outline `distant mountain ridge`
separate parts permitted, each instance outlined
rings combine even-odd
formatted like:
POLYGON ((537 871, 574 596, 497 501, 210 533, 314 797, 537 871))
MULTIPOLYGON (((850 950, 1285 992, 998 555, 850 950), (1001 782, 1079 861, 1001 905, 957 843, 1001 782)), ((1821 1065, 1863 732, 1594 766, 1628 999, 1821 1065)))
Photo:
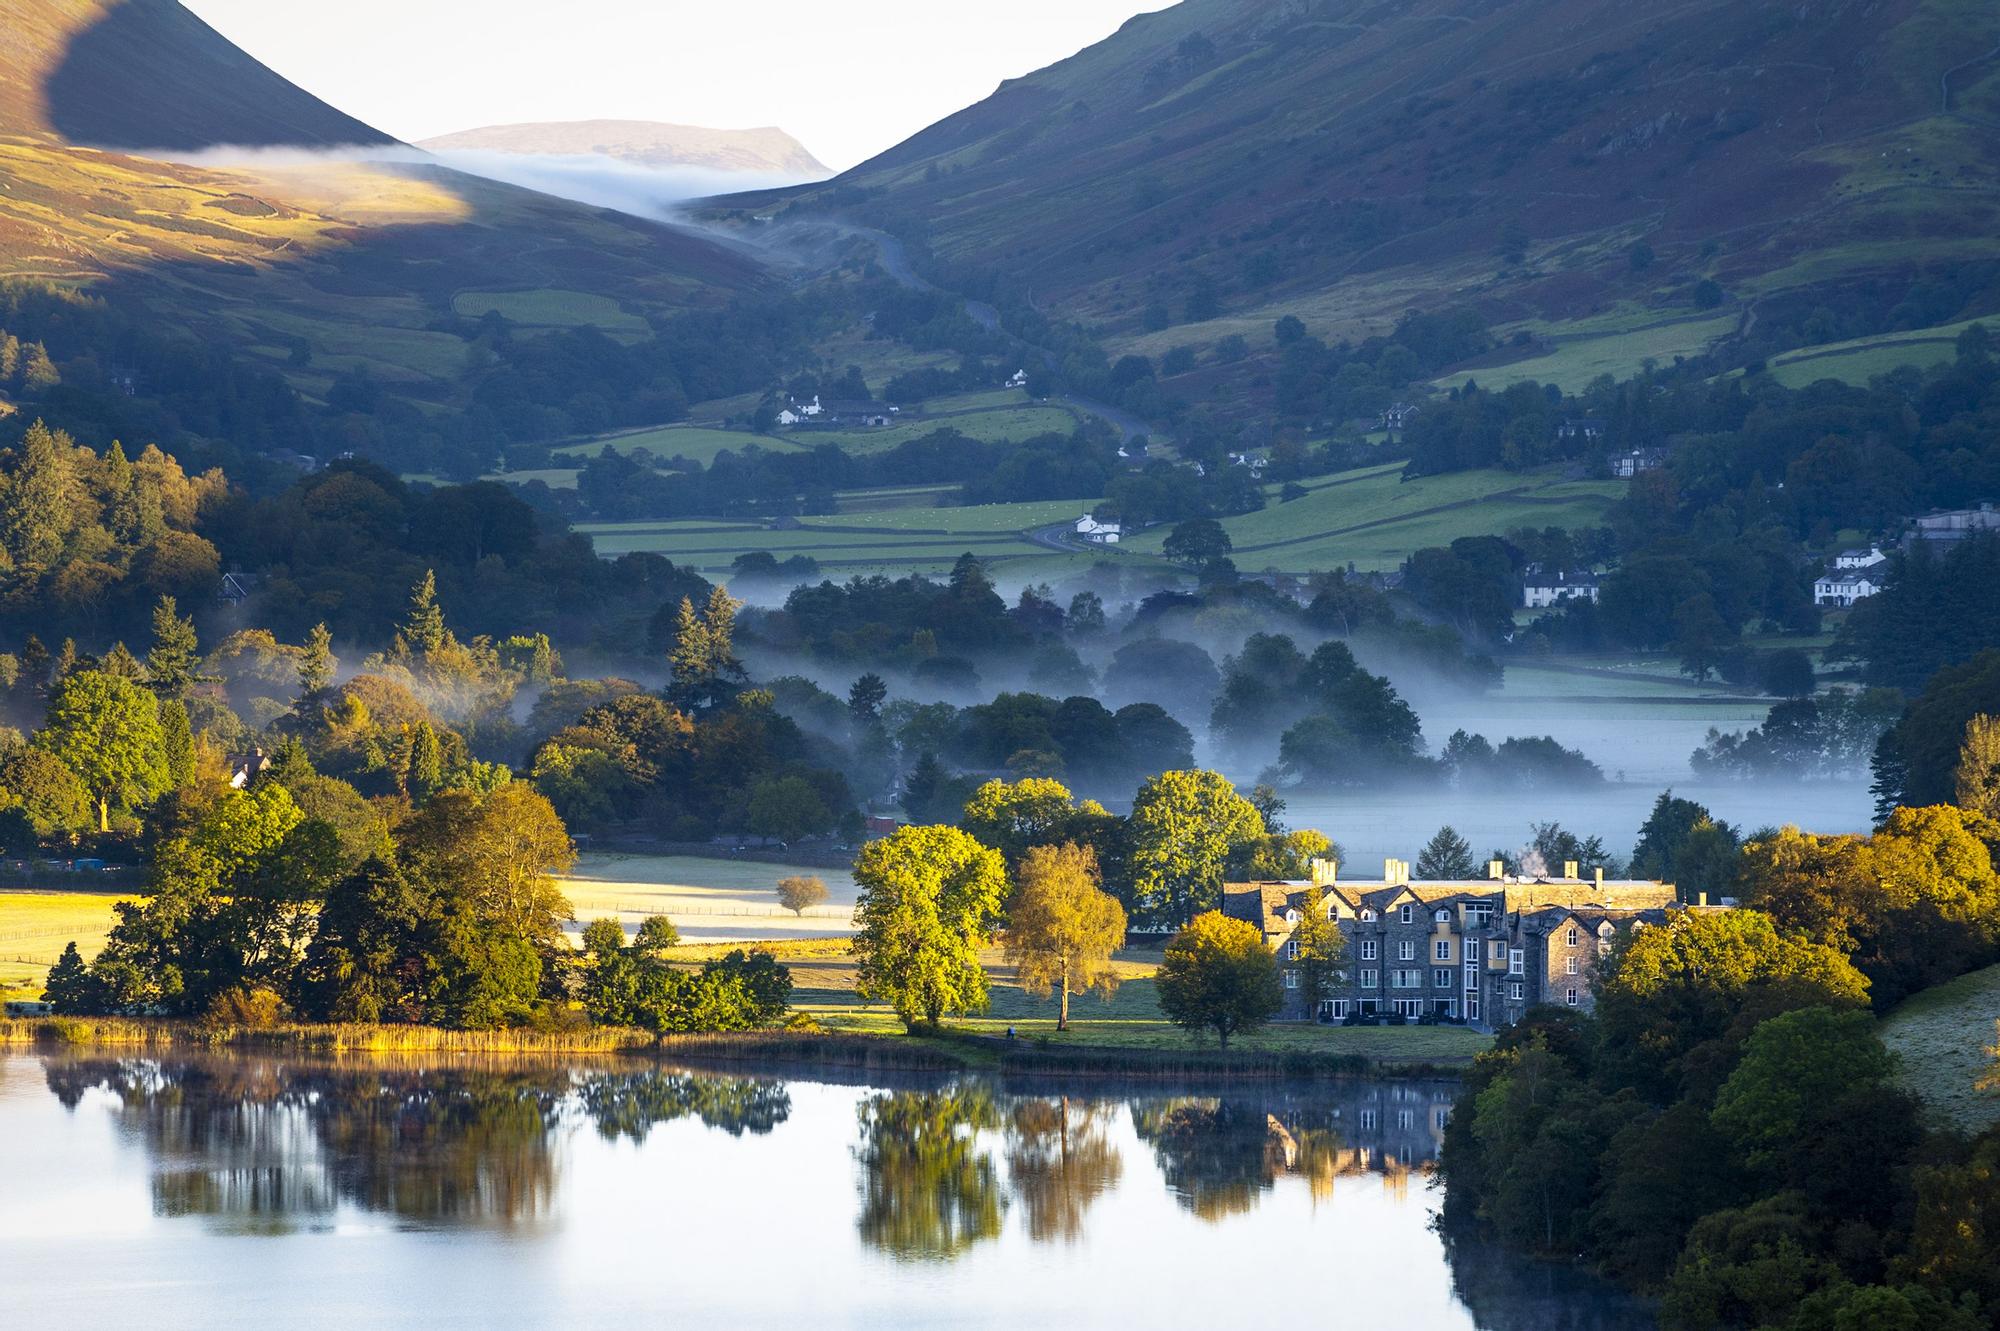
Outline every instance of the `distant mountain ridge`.
POLYGON ((598 120, 509 124, 471 129, 422 140, 416 145, 430 151, 478 151, 547 156, 601 156, 632 164, 655 167, 686 166, 733 172, 759 173, 818 178, 831 174, 795 137, 776 127, 729 130, 648 121, 598 120))

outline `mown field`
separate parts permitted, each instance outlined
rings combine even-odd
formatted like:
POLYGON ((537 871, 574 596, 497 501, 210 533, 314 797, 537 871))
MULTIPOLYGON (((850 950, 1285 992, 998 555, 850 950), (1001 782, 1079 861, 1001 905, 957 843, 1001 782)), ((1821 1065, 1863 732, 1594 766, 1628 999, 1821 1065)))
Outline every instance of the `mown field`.
POLYGON ((1737 312, 1630 311, 1558 324, 1527 324, 1496 329, 1502 336, 1521 330, 1537 334, 1551 345, 1548 351, 1525 359, 1455 373, 1437 382, 1440 388, 1456 388, 1473 379, 1483 387, 1499 389, 1524 381, 1559 384, 1566 392, 1577 393, 1603 373, 1624 379, 1651 361, 1668 365, 1676 355, 1693 357, 1707 350, 1711 343, 1733 332, 1740 321, 1737 312))
POLYGON ((70 941, 75 941, 85 958, 94 957, 116 919, 114 907, 118 901, 133 899, 131 891, 112 893, 0 889, 0 995, 9 998, 39 998, 47 971, 70 941))
POLYGON ((620 432, 564 443, 551 451, 579 462, 598 455, 606 446, 623 455, 646 450, 663 461, 681 457, 708 467, 722 450, 740 453, 752 445, 767 452, 795 452, 805 447, 796 436, 723 429, 694 425, 674 425, 620 432))
MULTIPOLYGON (((1215 1046, 1213 1037, 1196 1038, 1167 1022, 1159 1010, 1154 979, 1160 957, 1157 951, 1127 950, 1113 961, 1124 981, 1109 1001, 1093 995, 1072 996, 1070 1031, 1056 1032, 1056 998, 1037 999, 1022 989, 1014 972, 997 949, 981 954, 990 986, 990 1008, 981 1016, 950 1020, 950 1027, 994 1036, 1013 1026, 1018 1036, 1066 1046, 1177 1049, 1215 1046)), ((1332 1054, 1390 1055, 1401 1058, 1454 1060, 1468 1058, 1489 1045, 1491 1038, 1461 1027, 1344 1027, 1282 1022, 1241 1037, 1232 1047, 1260 1051, 1311 1051, 1332 1054)), ((769 949, 791 969, 795 980, 794 1005, 833 1031, 880 1034, 901 1033, 903 1025, 885 1005, 865 1003, 855 994, 855 963, 845 940, 773 943, 769 949)), ((690 961, 722 949, 687 948, 690 961)))
POLYGON ((1818 381, 1830 379, 1853 385, 1865 385, 1874 377, 1909 365, 1926 369, 1955 359, 1957 337, 1976 320, 1924 329, 1906 331, 1800 349, 1772 358, 1767 369, 1773 378, 1785 386, 1797 389, 1818 381))
POLYGON ((2000 1040, 1995 1024, 2000 1018, 2000 966, 1992 966, 1914 996, 1881 1022, 1882 1039, 1901 1060, 1900 1077, 1940 1119, 1975 1132, 2000 1123, 2000 1090, 1980 1091, 1977 1082, 1997 1069, 1991 1046, 2000 1040))
POLYGON ((456 313, 473 319, 495 311, 512 322, 533 329, 595 327, 612 336, 647 334, 648 326, 644 319, 621 308, 618 302, 608 296, 555 288, 505 291, 463 291, 454 296, 453 306, 456 313))
POLYGON ((612 916, 633 927, 651 915, 666 914, 690 942, 847 936, 857 889, 850 874, 844 871, 721 858, 611 854, 587 854, 562 884, 580 923, 612 916), (775 893, 778 880, 791 875, 815 875, 827 885, 830 900, 798 917, 782 908, 775 893))

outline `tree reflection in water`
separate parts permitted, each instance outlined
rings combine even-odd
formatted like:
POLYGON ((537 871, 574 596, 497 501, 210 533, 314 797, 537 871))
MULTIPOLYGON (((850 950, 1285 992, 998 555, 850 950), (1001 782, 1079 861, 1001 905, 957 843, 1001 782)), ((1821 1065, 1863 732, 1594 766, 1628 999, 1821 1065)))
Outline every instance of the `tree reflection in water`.
POLYGON ((51 1092, 72 1109, 93 1089, 114 1097, 120 1124, 153 1157, 153 1207, 162 1216, 203 1216, 232 1233, 281 1233, 327 1226, 342 1205, 393 1217, 412 1226, 529 1226, 550 1216, 557 1191, 560 1130, 572 1115, 592 1123, 605 1138, 641 1141, 655 1124, 691 1117, 732 1134, 769 1131, 788 1117, 791 1099, 782 1084, 661 1072, 585 1072, 558 1065, 415 1067, 384 1065, 341 1066, 254 1059, 50 1061, 46 1073, 51 1092))
POLYGON ((860 1140, 854 1151, 861 1170, 861 1210, 857 1225, 863 1242, 901 1261, 948 1260, 999 1234, 1006 1204, 990 1149, 981 1136, 999 1127, 1001 1116, 993 1093, 975 1084, 961 1084, 938 1090, 881 1092, 866 1098, 859 1107, 860 1140))
POLYGON ((1029 1235, 1036 1241, 1075 1241, 1082 1235, 1084 1216, 1092 1203, 1115 1189, 1123 1173, 1122 1158, 1105 1136, 1105 1122, 1113 1108, 1103 1101, 1075 1101, 1064 1095, 1057 1099, 1025 1099, 1015 1104, 1008 1128, 1008 1174, 1011 1187, 1024 1208, 1029 1235))

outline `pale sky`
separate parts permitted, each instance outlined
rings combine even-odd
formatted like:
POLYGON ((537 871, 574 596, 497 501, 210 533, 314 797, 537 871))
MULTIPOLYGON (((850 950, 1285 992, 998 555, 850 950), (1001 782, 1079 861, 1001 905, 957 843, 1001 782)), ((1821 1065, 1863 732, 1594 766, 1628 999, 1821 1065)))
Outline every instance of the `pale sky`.
POLYGON ((846 168, 992 92, 1002 80, 1030 72, 1100 40, 1136 13, 1167 8, 1171 0, 335 0, 183 0, 201 18, 284 76, 352 115, 407 141, 497 123, 605 118, 653 120, 725 128, 778 125, 836 170, 846 168))

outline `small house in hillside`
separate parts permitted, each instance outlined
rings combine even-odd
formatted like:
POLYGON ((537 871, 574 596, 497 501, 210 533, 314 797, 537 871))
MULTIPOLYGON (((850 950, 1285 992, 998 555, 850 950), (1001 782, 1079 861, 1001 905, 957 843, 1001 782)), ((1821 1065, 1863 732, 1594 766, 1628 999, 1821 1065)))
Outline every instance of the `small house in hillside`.
POLYGON ((229 571, 222 576, 217 593, 217 599, 220 604, 233 608, 241 606, 252 594, 256 581, 253 575, 229 571))
POLYGON ((1835 557, 1834 568, 1841 571, 1869 569, 1886 562, 1887 556, 1877 547, 1873 546, 1861 549, 1853 549, 1842 551, 1835 557))
POLYGON ((1397 402, 1384 410, 1377 419, 1375 428, 1391 432, 1399 432, 1405 429, 1408 423, 1419 411, 1418 406, 1404 402, 1397 402))
POLYGON ((1636 448, 1612 458, 1611 463, 1612 474, 1617 478, 1630 479, 1642 473, 1662 469, 1666 463, 1666 451, 1656 448, 1636 448))
POLYGON ((1565 418, 1556 426, 1555 437, 1559 440, 1572 442, 1579 441, 1596 441, 1602 439, 1605 433, 1603 423, 1592 418, 1565 418))
POLYGON ((1585 600, 1596 602, 1599 597, 1599 579, 1594 573, 1563 570, 1548 572, 1532 565, 1524 575, 1523 604, 1528 609, 1549 608, 1566 601, 1585 600))
POLYGON ((1091 515, 1085 515, 1076 520, 1075 531, 1079 538, 1089 543, 1101 545, 1117 545, 1122 538, 1122 524, 1114 522, 1101 522, 1091 515))
POLYGON ((1028 372, 1024 369, 1018 369, 1006 382, 1007 388, 1024 389, 1028 386, 1029 379, 1028 372))
POLYGON ((226 759, 229 771, 229 784, 231 788, 241 790, 247 788, 256 777, 271 767, 271 759, 260 746, 247 753, 229 755, 226 759))
POLYGON ((1859 601, 1876 595, 1882 588, 1878 575, 1869 569, 1831 571, 1814 582, 1814 598, 1817 605, 1830 608, 1850 608, 1859 601))
POLYGON ((900 409, 892 405, 870 401, 834 401, 824 404, 824 423, 852 428, 883 428, 892 424, 900 409))
POLYGON ((806 423, 818 417, 823 410, 819 397, 815 395, 809 400, 803 401, 795 398, 790 400, 785 408, 778 413, 777 420, 780 426, 791 427, 806 423))

